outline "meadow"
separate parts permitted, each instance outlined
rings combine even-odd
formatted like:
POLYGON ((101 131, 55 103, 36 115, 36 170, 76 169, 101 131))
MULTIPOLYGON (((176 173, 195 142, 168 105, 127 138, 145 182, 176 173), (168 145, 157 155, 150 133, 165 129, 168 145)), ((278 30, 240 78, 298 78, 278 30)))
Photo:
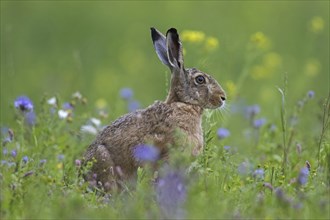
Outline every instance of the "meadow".
POLYGON ((26 1, 1 1, 1 85, 0 104, 1 108, 0 219, 188 219, 330 219, 330 152, 329 129, 330 107, 329 78, 329 1, 164 1, 156 2, 146 1, 26 1), (82 166, 83 153, 99 131, 121 115, 152 104, 156 100, 165 100, 169 84, 170 72, 156 57, 150 36, 150 26, 164 32, 171 27, 177 28, 183 44, 186 66, 200 69, 210 74, 222 85, 227 95, 226 107, 216 110, 205 110, 203 116, 204 150, 197 158, 185 153, 171 151, 168 166, 159 170, 157 182, 150 166, 139 167, 137 184, 117 193, 105 193, 102 187, 92 190, 80 175, 86 168, 82 166))

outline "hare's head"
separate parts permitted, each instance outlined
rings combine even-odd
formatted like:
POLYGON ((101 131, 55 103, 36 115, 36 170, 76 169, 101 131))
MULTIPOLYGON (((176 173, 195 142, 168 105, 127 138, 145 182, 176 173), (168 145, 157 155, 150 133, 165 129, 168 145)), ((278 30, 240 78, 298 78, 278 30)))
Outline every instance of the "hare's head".
POLYGON ((181 43, 176 29, 172 28, 167 31, 166 37, 156 29, 151 28, 151 33, 154 46, 157 54, 162 63, 169 67, 172 74, 169 94, 166 101, 169 103, 174 102, 183 102, 188 104, 197 105, 203 108, 209 108, 214 109, 222 106, 226 98, 225 92, 214 78, 207 74, 195 68, 184 68, 183 52, 181 43))

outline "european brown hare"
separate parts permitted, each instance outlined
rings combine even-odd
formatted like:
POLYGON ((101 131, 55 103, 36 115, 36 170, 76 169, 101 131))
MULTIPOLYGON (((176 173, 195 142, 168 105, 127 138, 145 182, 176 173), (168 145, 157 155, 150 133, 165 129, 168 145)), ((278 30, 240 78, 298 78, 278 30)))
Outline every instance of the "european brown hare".
POLYGON ((184 148, 190 150, 192 155, 197 155, 203 150, 203 136, 201 124, 203 109, 207 108, 214 109, 221 107, 224 103, 226 98, 225 92, 214 78, 207 74, 195 68, 185 68, 184 64, 182 46, 176 29, 172 28, 167 31, 166 37, 155 28, 151 28, 151 35, 154 47, 157 54, 162 63, 169 67, 171 71, 171 80, 169 92, 165 101, 157 101, 153 104, 145 109, 133 112, 120 117, 98 134, 95 141, 89 146, 84 156, 85 161, 94 161, 90 171, 85 175, 85 179, 89 181, 95 181, 103 186, 106 191, 116 187, 120 181, 126 181, 135 177, 137 169, 142 163, 134 157, 134 151, 136 147, 142 144, 149 144, 154 146, 159 150, 160 159, 166 158, 170 148, 184 148))

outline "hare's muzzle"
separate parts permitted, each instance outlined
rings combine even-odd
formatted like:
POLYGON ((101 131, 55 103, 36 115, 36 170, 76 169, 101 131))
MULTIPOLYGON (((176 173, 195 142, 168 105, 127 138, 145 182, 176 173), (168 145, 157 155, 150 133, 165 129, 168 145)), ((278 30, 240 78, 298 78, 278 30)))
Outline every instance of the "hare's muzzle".
POLYGON ((226 97, 225 95, 221 95, 220 98, 220 103, 218 107, 219 107, 219 108, 224 106, 225 105, 226 97))
POLYGON ((220 98, 221 99, 220 103, 219 108, 223 107, 225 105, 226 97, 225 95, 221 95, 220 98))
POLYGON ((219 107, 225 106, 224 105, 226 100, 226 96, 224 91, 222 90, 220 93, 220 106, 219 107))
POLYGON ((212 96, 210 97, 209 102, 209 106, 210 104, 209 108, 218 108, 223 106, 225 102, 226 98, 226 96, 223 90, 219 90, 221 91, 214 92, 212 96))

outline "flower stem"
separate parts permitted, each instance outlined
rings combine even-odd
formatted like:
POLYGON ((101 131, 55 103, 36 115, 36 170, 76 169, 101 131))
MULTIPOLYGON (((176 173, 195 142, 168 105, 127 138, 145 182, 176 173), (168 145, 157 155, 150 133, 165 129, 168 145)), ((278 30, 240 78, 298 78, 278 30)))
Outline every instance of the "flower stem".
POLYGON ((317 155, 318 167, 320 167, 321 163, 320 158, 321 146, 327 130, 329 125, 330 111, 330 92, 329 94, 325 101, 324 106, 323 114, 322 119, 322 128, 320 136, 318 143, 318 151, 317 155))
POLYGON ((282 170, 285 175, 285 173, 288 160, 288 153, 286 136, 287 130, 286 116, 285 101, 285 87, 283 90, 280 88, 278 88, 278 89, 281 94, 281 121, 282 129, 283 147, 283 157, 282 170))

